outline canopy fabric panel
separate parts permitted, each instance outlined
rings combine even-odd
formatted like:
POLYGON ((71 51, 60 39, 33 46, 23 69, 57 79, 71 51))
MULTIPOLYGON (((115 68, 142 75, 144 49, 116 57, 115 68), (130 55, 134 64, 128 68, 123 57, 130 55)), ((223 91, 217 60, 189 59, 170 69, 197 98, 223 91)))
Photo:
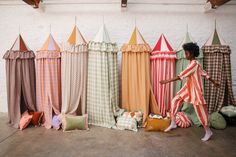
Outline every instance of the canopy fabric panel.
POLYGON ((13 45, 11 49, 6 52, 3 57, 6 61, 6 73, 7 93, 8 111, 9 125, 18 129, 21 116, 21 114, 27 110, 30 111, 35 111, 36 109, 36 102, 35 69, 35 65, 34 60, 35 56, 34 52, 29 49, 26 45, 21 35, 19 35, 13 45))
POLYGON ((155 113, 159 113, 158 111, 157 104, 154 97, 151 85, 150 74, 150 55, 151 49, 142 36, 137 27, 135 27, 130 40, 128 44, 124 44, 121 49, 122 53, 122 108, 123 108, 129 111, 140 111, 144 113, 143 122, 146 122, 147 117, 150 112, 155 113))
POLYGON ((89 125, 90 124, 110 128, 116 128, 116 122, 115 117, 123 112, 119 107, 119 98, 118 75, 118 67, 117 56, 118 48, 116 44, 110 42, 110 39, 106 29, 105 25, 103 25, 93 41, 89 42, 88 68, 87 96, 87 109, 89 125))
POLYGON ((171 105, 171 101, 173 97, 174 91, 174 84, 173 82, 168 84, 162 85, 159 82, 162 80, 166 80, 174 77, 175 75, 175 68, 176 52, 174 52, 172 48, 168 42, 163 34, 162 34, 159 39, 151 54, 150 58, 151 60, 151 77, 153 89, 154 94, 159 108, 158 108, 162 116, 166 116, 166 112, 169 111, 171 105))
POLYGON ((77 115, 82 115, 86 113, 86 96, 87 74, 87 69, 88 51, 88 47, 86 42, 84 38, 76 26, 75 26, 70 36, 64 46, 61 55, 61 68, 62 90, 62 108, 61 112, 66 114, 77 115))
POLYGON ((205 81, 205 98, 207 103, 208 111, 209 113, 216 112, 220 111, 220 110, 223 106, 232 105, 236 105, 233 93, 232 86, 232 81, 231 66, 230 55, 231 51, 229 46, 225 45, 212 45, 210 46, 203 46, 202 48, 204 55, 204 66, 205 70, 209 73, 210 77, 220 83, 220 87, 218 88, 214 87, 214 85, 208 81, 205 81))
POLYGON ((37 110, 42 111, 44 112, 43 123, 44 126, 48 129, 50 129, 52 125, 52 118, 55 113, 56 115, 60 114, 61 106, 61 60, 60 49, 58 45, 53 38, 51 34, 50 34, 43 47, 41 50, 37 51, 36 58, 36 79, 37 101, 37 110))

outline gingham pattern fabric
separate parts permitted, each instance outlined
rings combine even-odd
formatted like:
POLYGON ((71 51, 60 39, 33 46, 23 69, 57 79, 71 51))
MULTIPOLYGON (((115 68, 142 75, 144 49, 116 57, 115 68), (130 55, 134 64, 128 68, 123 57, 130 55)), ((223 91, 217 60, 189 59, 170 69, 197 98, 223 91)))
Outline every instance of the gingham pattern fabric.
POLYGON ((187 115, 186 116, 183 112, 179 112, 176 114, 176 118, 175 121, 178 127, 185 128, 187 128, 191 126, 191 123, 187 115))
POLYGON ((128 117, 122 116, 120 117, 118 117, 117 120, 117 128, 121 130, 125 130, 138 131, 137 126, 137 120, 136 122, 135 118, 128 117))
POLYGON ((225 45, 225 46, 214 45, 211 46, 203 46, 202 48, 204 55, 204 69, 207 71, 211 78, 219 82, 220 84, 220 88, 216 88, 211 82, 207 81, 205 81, 205 98, 207 103, 208 111, 209 113, 216 112, 220 111, 220 110, 223 106, 230 105, 235 105, 235 100, 233 95, 232 84, 231 68, 230 55, 231 51, 229 46, 225 45))
MULTIPOLYGON (((38 52, 39 56, 36 55, 36 97, 37 110, 40 111, 44 111, 43 124, 47 129, 50 129, 52 125, 52 118, 53 114, 60 114, 61 102, 61 59, 59 58, 37 58, 38 56, 39 57, 41 52, 38 52)), ((54 53, 58 53, 60 52, 56 52, 54 53)))
POLYGON ((88 68, 88 72, 87 93, 87 109, 89 124, 105 127, 111 128, 115 128, 116 125, 115 116, 118 115, 121 110, 118 106, 119 102, 118 78, 118 74, 117 55, 118 49, 116 44, 108 43, 103 43, 89 42, 88 68))
POLYGON ((86 113, 86 97, 87 75, 87 65, 88 49, 86 44, 81 45, 71 46, 66 46, 61 54, 61 67, 62 89, 62 96, 63 94, 62 101, 62 113, 74 115, 82 115, 86 113))

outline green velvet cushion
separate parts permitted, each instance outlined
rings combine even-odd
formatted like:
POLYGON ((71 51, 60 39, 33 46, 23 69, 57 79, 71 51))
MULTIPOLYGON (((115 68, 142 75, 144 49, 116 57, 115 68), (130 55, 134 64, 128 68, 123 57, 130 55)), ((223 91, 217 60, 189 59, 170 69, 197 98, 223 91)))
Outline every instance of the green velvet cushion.
POLYGON ((212 127, 216 129, 225 129, 226 127, 226 122, 223 116, 217 112, 215 112, 211 114, 209 119, 210 121, 210 123, 211 127, 212 127))
POLYGON ((236 106, 226 106, 224 107, 219 111, 222 113, 222 114, 228 117, 236 117, 236 106))
POLYGON ((62 121, 62 125, 63 131, 68 131, 77 129, 81 130, 85 130, 88 129, 87 116, 87 115, 80 116, 64 115, 62 119, 63 119, 62 121))

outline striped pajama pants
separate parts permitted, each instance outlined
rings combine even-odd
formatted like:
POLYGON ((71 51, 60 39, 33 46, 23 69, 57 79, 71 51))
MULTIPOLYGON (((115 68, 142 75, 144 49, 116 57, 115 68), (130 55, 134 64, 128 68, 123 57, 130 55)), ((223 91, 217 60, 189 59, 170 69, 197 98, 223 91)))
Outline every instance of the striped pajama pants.
MULTIPOLYGON (((200 122, 204 127, 208 126, 208 113, 206 107, 206 105, 204 104, 197 105, 193 104, 194 108, 200 122)), ((171 104, 170 114, 171 118, 174 118, 175 117, 177 113, 179 108, 181 107, 184 102, 184 99, 182 98, 178 95, 177 95, 172 99, 171 104)))

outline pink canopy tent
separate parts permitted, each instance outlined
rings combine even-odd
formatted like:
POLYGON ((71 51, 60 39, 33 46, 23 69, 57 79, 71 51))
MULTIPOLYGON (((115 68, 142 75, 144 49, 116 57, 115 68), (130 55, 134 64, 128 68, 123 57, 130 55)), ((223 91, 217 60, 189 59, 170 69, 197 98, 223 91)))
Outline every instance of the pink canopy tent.
POLYGON ((174 88, 174 84, 172 83, 164 85, 161 85, 159 82, 162 80, 164 80, 172 78, 175 76, 175 68, 176 52, 174 52, 172 48, 168 42, 163 34, 162 34, 159 39, 151 54, 151 77, 154 95, 158 104, 159 110, 162 116, 165 116, 167 111, 170 109, 171 100, 173 97, 174 88))
POLYGON ((60 49, 58 45, 55 41, 51 34, 50 34, 43 46, 38 52, 37 50, 36 59, 36 80, 37 110, 45 112, 44 113, 44 118, 43 125, 48 129, 52 128, 51 127, 53 114, 57 114, 56 115, 60 114, 61 100, 61 60, 60 49))
POLYGON ((22 113, 28 110, 29 111, 35 111, 36 100, 35 83, 35 64, 34 60, 35 56, 34 52, 28 48, 23 39, 21 35, 20 33, 10 50, 7 50, 3 57, 6 61, 6 75, 7 91, 8 113, 9 121, 9 125, 18 129, 21 116, 22 113))

